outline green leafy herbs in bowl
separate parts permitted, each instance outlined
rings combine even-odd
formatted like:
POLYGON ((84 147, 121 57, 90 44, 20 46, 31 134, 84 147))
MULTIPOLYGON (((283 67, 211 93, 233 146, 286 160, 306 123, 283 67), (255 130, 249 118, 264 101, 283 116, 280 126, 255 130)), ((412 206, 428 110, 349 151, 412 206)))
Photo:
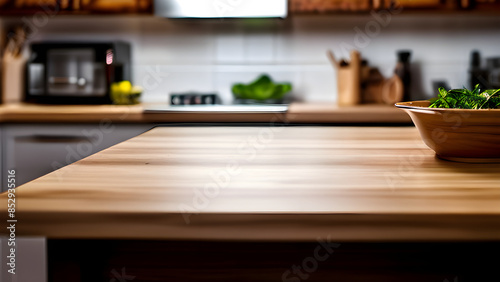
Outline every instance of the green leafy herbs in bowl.
POLYGON ((447 91, 443 88, 439 88, 439 92, 438 97, 430 100, 430 108, 444 108, 467 109, 496 109, 500 108, 500 89, 485 90, 481 92, 478 84, 472 91, 465 88, 463 89, 454 89, 447 91))
POLYGON ((233 85, 232 92, 235 98, 240 99, 247 99, 260 101, 271 100, 281 100, 286 94, 292 90, 292 85, 289 83, 277 83, 273 82, 271 78, 267 75, 261 75, 258 79, 254 81, 249 84, 241 84, 241 83, 233 85))

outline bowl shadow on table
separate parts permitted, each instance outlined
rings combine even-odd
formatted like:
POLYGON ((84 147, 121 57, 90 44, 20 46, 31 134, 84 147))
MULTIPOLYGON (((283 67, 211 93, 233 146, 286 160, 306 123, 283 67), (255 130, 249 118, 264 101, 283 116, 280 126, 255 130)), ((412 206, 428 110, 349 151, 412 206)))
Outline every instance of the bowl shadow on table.
POLYGON ((457 173, 470 174, 489 174, 494 173, 498 174, 500 170, 500 160, 497 162, 481 163, 482 162, 473 163, 454 161, 442 158, 435 153, 434 158, 436 162, 440 167, 444 167, 456 171, 457 173))

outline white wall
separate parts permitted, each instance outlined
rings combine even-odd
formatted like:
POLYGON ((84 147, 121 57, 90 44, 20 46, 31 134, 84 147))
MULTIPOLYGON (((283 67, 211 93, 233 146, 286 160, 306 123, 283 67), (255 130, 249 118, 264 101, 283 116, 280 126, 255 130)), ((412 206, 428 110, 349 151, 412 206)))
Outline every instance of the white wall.
MULTIPOLYGON (((431 80, 446 79, 453 88, 469 84, 467 73, 470 50, 479 49, 485 57, 500 55, 500 17, 441 15, 406 15, 404 11, 380 24, 373 15, 296 16, 286 20, 244 21, 213 20, 209 21, 176 21, 147 17, 54 17, 34 29, 32 40, 111 40, 118 39, 130 41, 134 49, 134 82, 146 88, 145 101, 166 101, 168 93, 190 91, 218 91, 227 103, 231 100, 230 85, 235 82, 249 82, 263 72, 269 73, 276 81, 291 81, 294 86, 294 96, 305 101, 334 101, 336 97, 336 83, 335 74, 325 55, 327 49, 333 49, 338 57, 342 55, 346 45, 357 46, 372 66, 378 66, 385 75, 391 75, 396 61, 396 49, 409 49, 413 50, 415 99, 432 95, 431 80), (372 31, 370 40, 358 41, 357 29, 372 31)), ((23 21, 34 22, 30 17, 23 21)))

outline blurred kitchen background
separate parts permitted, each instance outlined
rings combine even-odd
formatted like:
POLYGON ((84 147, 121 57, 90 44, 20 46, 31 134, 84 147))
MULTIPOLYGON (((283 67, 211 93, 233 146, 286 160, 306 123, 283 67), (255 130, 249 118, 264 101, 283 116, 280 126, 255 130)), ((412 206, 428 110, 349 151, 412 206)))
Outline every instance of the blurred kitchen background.
MULTIPOLYGON (((331 49, 337 58, 348 58, 350 49, 357 49, 370 66, 377 67, 386 78, 392 76, 397 62, 397 50, 411 50, 411 100, 435 96, 434 82, 444 82, 451 88, 470 87, 471 51, 478 50, 482 60, 500 56, 500 1, 444 1, 322 0, 289 0, 286 18, 212 19, 170 19, 156 15, 153 0, 42 0, 38 1, 20 0, 0 0, 0 20, 2 47, 5 43, 9 30, 17 25, 27 26, 28 42, 25 46, 25 53, 30 42, 53 41, 127 41, 132 47, 132 82, 143 87, 142 102, 169 102, 169 94, 193 91, 208 93, 218 93, 225 104, 232 102, 231 85, 238 82, 249 83, 263 73, 269 74, 276 82, 289 82, 293 84, 292 96, 294 100, 309 102, 333 102, 337 100, 337 84, 336 71, 327 59, 326 51, 331 49)), ((243 6, 245 1, 209 0, 214 7, 236 11, 243 6)))

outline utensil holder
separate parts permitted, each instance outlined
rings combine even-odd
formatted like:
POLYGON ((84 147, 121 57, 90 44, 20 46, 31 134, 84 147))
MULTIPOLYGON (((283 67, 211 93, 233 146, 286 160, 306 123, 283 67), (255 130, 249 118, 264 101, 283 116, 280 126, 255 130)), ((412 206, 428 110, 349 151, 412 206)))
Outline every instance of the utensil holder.
POLYGON ((341 106, 351 106, 355 105, 360 104, 361 100, 360 90, 361 80, 361 54, 357 51, 351 51, 349 64, 345 65, 339 63, 337 69, 338 105, 341 106))
POLYGON ((6 53, 3 58, 2 65, 2 98, 4 104, 15 103, 19 103, 23 100, 24 86, 24 76, 26 63, 27 59, 23 56, 14 56, 10 53, 6 53))

